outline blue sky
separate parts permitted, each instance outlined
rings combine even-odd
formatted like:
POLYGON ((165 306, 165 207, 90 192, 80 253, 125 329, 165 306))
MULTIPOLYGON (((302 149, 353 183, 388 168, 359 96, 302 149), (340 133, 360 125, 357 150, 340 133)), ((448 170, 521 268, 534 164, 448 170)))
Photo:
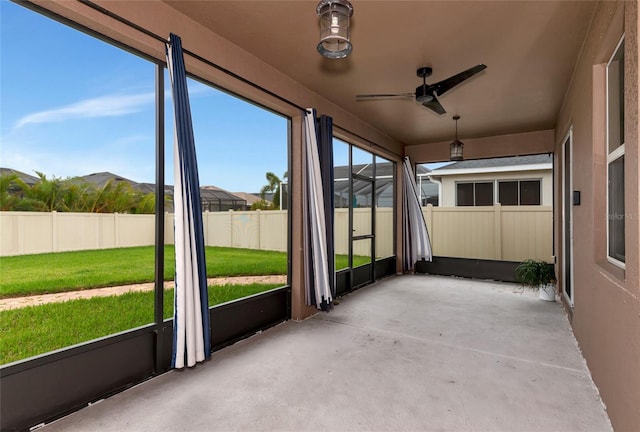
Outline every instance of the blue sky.
MULTIPOLYGON (((151 62, 8 1, 0 0, 0 166, 16 169, 33 175, 35 171, 62 178, 104 171, 109 171, 138 182, 155 182, 154 66, 151 62)), ((195 81, 190 81, 189 86, 201 185, 217 185, 231 191, 257 192, 265 183, 265 173, 270 170, 281 177, 287 169, 287 123, 286 119, 195 81)), ((166 183, 173 184, 172 163, 173 126, 168 75, 165 80, 167 107, 166 127, 167 155, 166 183)))
MULTIPOLYGON (((37 170, 49 177, 63 178, 107 171, 138 182, 155 182, 155 77, 154 64, 142 58, 6 0, 0 0, 0 166, 14 169, 34 175, 37 170)), ((281 178, 287 169, 287 119, 193 80, 188 80, 201 185, 214 185, 230 191, 257 192, 266 183, 265 173, 270 170, 281 178)), ((168 74, 165 73, 166 184, 173 184, 173 118, 168 74)), ((347 145, 339 144, 335 146, 335 164, 348 164, 347 145)), ((353 163, 371 162, 370 154, 355 150, 353 163)))

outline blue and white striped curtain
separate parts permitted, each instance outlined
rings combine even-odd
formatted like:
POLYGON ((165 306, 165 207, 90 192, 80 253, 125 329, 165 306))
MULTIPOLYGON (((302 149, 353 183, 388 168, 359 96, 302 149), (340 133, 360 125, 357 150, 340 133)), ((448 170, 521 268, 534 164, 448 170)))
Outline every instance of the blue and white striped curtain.
POLYGON ((311 110, 304 116, 304 157, 303 196, 304 252, 305 296, 306 304, 315 306, 321 310, 330 310, 333 306, 333 301, 335 297, 335 263, 333 235, 333 172, 332 121, 330 117, 321 116, 319 128, 316 122, 316 110, 311 110))
POLYGON ((211 357, 211 347, 207 281, 201 203, 194 137, 189 101, 184 60, 180 37, 170 34, 166 52, 174 105, 174 193, 175 278, 174 303, 174 337, 172 361, 172 367, 177 368, 189 367, 211 357))
POLYGON ((403 271, 412 271, 417 261, 421 260, 432 261, 432 253, 430 240, 426 224, 419 199, 414 175, 411 163, 408 157, 405 157, 403 161, 403 266, 403 271))

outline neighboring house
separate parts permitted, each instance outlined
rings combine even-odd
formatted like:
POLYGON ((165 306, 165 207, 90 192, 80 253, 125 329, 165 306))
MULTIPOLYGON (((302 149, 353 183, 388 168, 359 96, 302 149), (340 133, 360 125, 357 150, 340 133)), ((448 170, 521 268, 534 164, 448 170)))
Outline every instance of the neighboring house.
MULTIPOLYGON (((428 171, 422 173, 418 170, 416 183, 418 195, 420 202, 423 207, 429 204, 436 206, 440 206, 441 184, 436 182, 431 179, 431 169, 425 168, 428 171)), ((422 168, 419 164, 417 168, 422 168)))
POLYGON ((232 194, 246 201, 246 205, 249 207, 256 202, 259 202, 261 199, 259 195, 259 193, 237 192, 232 192, 232 194))
POLYGON ((241 192, 240 193, 234 192, 237 195, 243 197, 247 196, 247 203, 250 208, 253 202, 259 201, 263 199, 269 203, 277 205, 280 210, 288 210, 288 181, 280 181, 280 194, 277 202, 273 202, 276 198, 276 192, 266 192, 263 194, 260 192, 249 193, 241 192))
MULTIPOLYGON (((142 191, 146 188, 142 188, 138 187, 139 183, 110 172, 100 172, 77 177, 80 179, 93 184, 99 187, 103 187, 110 181, 114 184, 122 183, 122 182, 130 184, 134 189, 142 191)), ((143 192, 147 192, 145 189, 143 192)))
MULTIPOLYGON (((208 211, 247 210, 247 204, 246 200, 218 187, 210 185, 210 186, 200 186, 201 205, 203 211, 208 211)), ((93 183, 99 186, 103 186, 111 179, 114 183, 125 182, 129 183, 135 189, 144 193, 151 193, 155 192, 155 184, 151 183, 139 183, 109 172, 101 172, 80 177, 88 182, 93 183)), ((169 201, 165 203, 165 211, 173 211, 173 205, 174 187, 171 185, 165 185, 165 196, 170 197, 169 201)))
POLYGON ((25 184, 31 186, 37 182, 39 178, 14 169, 0 167, 0 176, 2 176, 14 174, 18 176, 25 184))
POLYGON ((419 182, 423 185, 431 183, 437 187, 442 207, 469 206, 491 206, 498 203, 511 206, 524 205, 534 205, 553 206, 553 160, 551 155, 541 154, 536 155, 460 161, 434 170, 427 174, 419 174, 419 182))
MULTIPOLYGON (((215 186, 202 186, 200 190, 202 210, 207 211, 248 210, 250 206, 245 198, 239 196, 215 186)), ((139 183, 129 179, 110 172, 100 172, 77 177, 77 178, 102 188, 110 181, 114 184, 125 182, 131 185, 133 189, 145 194, 150 193, 155 193, 155 184, 151 183, 139 183)), ((15 173, 27 184, 31 186, 40 180, 38 178, 10 168, 0 168, 0 174, 3 175, 15 173)), ((165 203, 165 210, 170 212, 173 211, 173 203, 174 187, 171 185, 165 185, 164 190, 164 195, 169 198, 165 203)))
POLYGON ((234 210, 242 211, 248 209, 246 200, 218 187, 209 185, 211 186, 201 186, 200 190, 202 209, 204 211, 208 211, 212 212, 234 210))
MULTIPOLYGON (((394 176, 395 164, 389 162, 375 163, 375 188, 376 192, 375 203, 375 207, 393 207, 394 201, 394 176)), ((355 196, 352 202, 353 207, 371 207, 373 200, 371 194, 371 181, 366 179, 373 179, 374 175, 374 168, 373 164, 353 164, 353 192, 355 196)), ((349 180, 350 178, 348 166, 334 166, 334 204, 335 208, 349 208, 349 180)), ((419 165, 416 168, 418 175, 426 175, 429 171, 428 169, 419 165)))
MULTIPOLYGON (((26 184, 29 186, 33 186, 39 179, 39 178, 14 169, 0 167, 0 176, 4 176, 15 175, 26 184)), ((22 196, 22 194, 19 187, 13 183, 8 185, 7 191, 9 194, 22 196)))

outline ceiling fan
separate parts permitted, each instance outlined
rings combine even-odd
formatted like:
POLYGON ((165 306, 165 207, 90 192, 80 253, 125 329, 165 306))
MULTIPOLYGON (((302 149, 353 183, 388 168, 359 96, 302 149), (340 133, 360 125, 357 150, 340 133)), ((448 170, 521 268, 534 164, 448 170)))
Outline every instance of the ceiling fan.
POLYGON ((485 64, 479 64, 439 82, 432 84, 426 84, 426 78, 432 74, 432 67, 422 67, 417 70, 417 76, 423 78, 423 84, 415 89, 415 93, 385 94, 364 94, 356 95, 356 100, 358 101, 382 98, 413 97, 424 106, 439 114, 444 114, 446 111, 439 101, 437 96, 441 96, 446 92, 469 78, 487 68, 485 64))

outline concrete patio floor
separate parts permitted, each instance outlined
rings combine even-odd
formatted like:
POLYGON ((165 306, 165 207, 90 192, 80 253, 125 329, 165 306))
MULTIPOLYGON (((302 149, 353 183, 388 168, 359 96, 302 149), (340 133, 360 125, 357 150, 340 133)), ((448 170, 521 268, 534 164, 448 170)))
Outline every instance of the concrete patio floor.
POLYGON ((423 275, 408 275, 386 279, 344 297, 331 313, 321 313, 303 322, 290 321, 215 353, 211 361, 186 371, 167 373, 43 427, 46 432, 59 431, 344 431, 608 431, 612 428, 560 303, 538 301, 537 296, 513 284, 423 275))

